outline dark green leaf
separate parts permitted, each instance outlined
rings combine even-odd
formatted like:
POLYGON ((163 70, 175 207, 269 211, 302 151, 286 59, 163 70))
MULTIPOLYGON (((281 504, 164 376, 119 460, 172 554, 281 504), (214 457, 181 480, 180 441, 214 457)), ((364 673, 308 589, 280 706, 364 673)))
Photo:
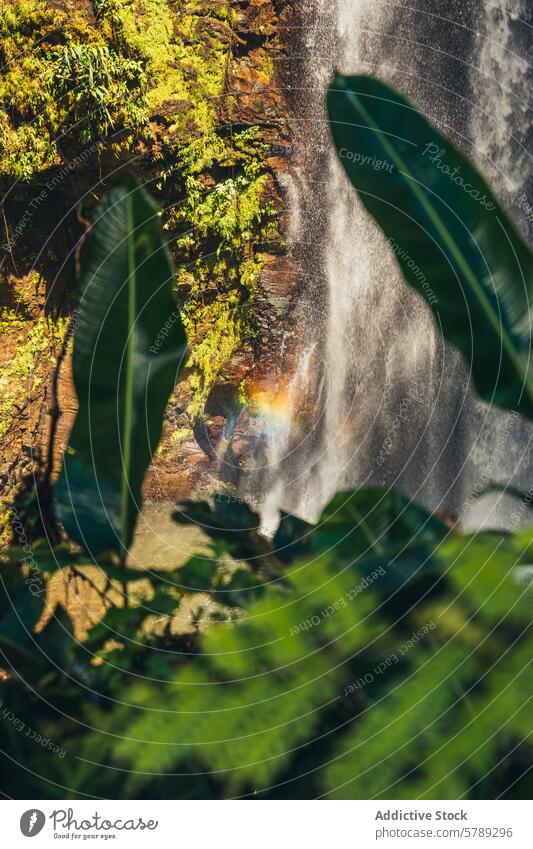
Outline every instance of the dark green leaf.
POLYGON ((145 473, 160 437, 164 411, 186 350, 185 333, 171 294, 174 273, 169 253, 162 239, 155 205, 144 189, 132 177, 123 177, 108 193, 100 209, 84 250, 80 298, 74 347, 73 369, 79 408, 57 491, 61 519, 70 537, 92 551, 115 550, 124 558, 131 542, 137 515, 142 503, 141 487, 145 473))
POLYGON ((447 341, 459 348, 471 365, 475 387, 484 401, 533 417, 533 376, 530 370, 530 306, 533 296, 533 260, 530 252, 490 188, 468 159, 403 97, 387 85, 370 77, 336 75, 328 92, 327 104, 332 133, 342 163, 361 200, 388 237, 408 283, 427 299, 447 341))
POLYGON ((430 551, 451 532, 449 527, 412 500, 392 490, 372 488, 337 494, 325 508, 311 537, 312 551, 325 553, 329 551, 342 558, 356 560, 370 555, 392 558, 393 553, 403 548, 407 551, 418 547, 426 547, 430 551))
POLYGON ((32 579, 26 579, 19 569, 14 566, 2 567, 0 574, 0 645, 17 645, 24 646, 31 642, 33 631, 42 613, 44 605, 44 593, 41 588, 29 583, 32 579))
POLYGON ((217 567, 217 563, 205 557, 197 556, 190 557, 179 572, 179 583, 180 589, 188 591, 207 592, 212 589, 217 567))

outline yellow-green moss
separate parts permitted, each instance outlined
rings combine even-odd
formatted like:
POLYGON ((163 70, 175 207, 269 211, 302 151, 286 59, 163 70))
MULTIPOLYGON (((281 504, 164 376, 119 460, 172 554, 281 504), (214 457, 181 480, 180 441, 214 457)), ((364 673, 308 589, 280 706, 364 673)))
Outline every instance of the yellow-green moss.
POLYGON ((264 147, 260 141, 258 128, 250 128, 234 135, 230 143, 214 134, 201 141, 192 141, 182 155, 185 197, 166 214, 165 230, 176 234, 175 244, 184 262, 178 272, 178 293, 182 289, 188 293, 183 314, 192 344, 192 351, 188 366, 192 371, 189 381, 195 394, 188 413, 193 417, 200 415, 221 370, 242 344, 243 339, 255 335, 254 314, 250 308, 261 272, 261 259, 253 256, 250 249, 254 242, 268 239, 270 228, 277 214, 274 203, 264 199, 269 180, 264 163, 264 147), (216 182, 208 178, 214 165, 232 171, 231 175, 216 182), (214 290, 217 298, 206 305, 206 296, 211 299, 214 290))
POLYGON ((28 181, 35 175, 61 162, 56 140, 65 137, 84 143, 96 139, 102 142, 111 130, 137 131, 146 124, 148 117, 145 107, 143 62, 138 58, 126 56, 106 42, 104 34, 83 10, 70 10, 68 14, 36 0, 15 0, 0 9, 0 60, 3 66, 3 73, 0 83, 0 96, 5 110, 0 121, 0 174, 28 181))
POLYGON ((131 132, 140 130, 146 125, 148 118, 144 99, 145 79, 144 69, 140 61, 126 57, 105 45, 70 44, 58 51, 52 73, 52 89, 54 96, 59 98, 71 124, 76 127, 76 131, 81 142, 102 141, 110 132, 122 129, 131 132))
POLYGON ((195 395, 187 411, 193 420, 202 412, 208 396, 222 368, 242 343, 243 329, 243 314, 236 295, 233 300, 228 297, 224 300, 219 300, 200 308, 195 309, 191 315, 184 314, 185 324, 190 334, 195 336, 199 330, 203 334, 193 347, 188 365, 193 371, 189 381, 195 395))
MULTIPOLYGON (((175 211, 175 223, 188 227, 201 237, 212 235, 218 238, 218 253, 231 246, 235 241, 239 244, 252 238, 254 224, 259 224, 264 216, 269 215, 269 209, 260 203, 269 178, 264 174, 251 181, 243 175, 220 182, 210 190, 206 191, 201 181, 191 176, 186 180, 187 190, 186 202, 175 211)), ((179 239, 178 248, 186 249, 189 242, 179 239)))
POLYGON ((249 400, 245 381, 241 380, 239 384, 238 397, 239 404, 243 408, 247 406, 249 400))
POLYGON ((106 37, 127 54, 142 60, 149 79, 146 95, 146 106, 151 114, 165 113, 165 106, 173 102, 183 104, 178 110, 170 109, 175 118, 168 125, 167 142, 177 135, 191 136, 208 133, 217 123, 217 100, 223 96, 226 67, 231 51, 233 36, 231 29, 225 22, 231 18, 229 4, 224 2, 210 4, 184 3, 174 10, 165 0, 98 0, 96 6, 106 37), (217 24, 216 31, 209 29, 210 15, 217 24))
MULTIPOLYGON (((95 140, 101 153, 109 152, 122 157, 130 151, 143 154, 143 164, 156 177, 151 185, 161 191, 167 209, 162 219, 178 264, 178 292, 191 339, 191 384, 197 392, 191 411, 200 413, 219 372, 243 340, 254 332, 253 311, 246 307, 257 287, 261 264, 253 255, 253 244, 269 239, 276 213, 274 204, 264 199, 269 180, 265 164, 266 149, 258 126, 232 133, 220 118, 223 107, 226 121, 231 99, 227 99, 226 80, 234 57, 236 6, 225 0, 185 0, 175 5, 163 0, 92 0, 92 13, 83 7, 62 11, 38 0, 16 0, 0 7, 0 58, 6 71, 0 81, 0 95, 6 108, 0 119, 0 176, 29 181, 61 162, 61 138, 83 145, 95 140), (176 201, 168 208, 168 196, 176 201)), ((273 65, 267 51, 259 51, 263 59, 259 74, 264 84, 273 78, 273 65)))

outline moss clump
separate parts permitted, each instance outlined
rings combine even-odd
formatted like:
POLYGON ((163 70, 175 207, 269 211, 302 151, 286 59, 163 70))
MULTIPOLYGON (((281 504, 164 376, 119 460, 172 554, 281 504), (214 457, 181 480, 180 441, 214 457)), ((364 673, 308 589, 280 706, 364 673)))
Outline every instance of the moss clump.
POLYGON ((95 5, 105 38, 121 52, 142 61, 149 79, 146 95, 146 103, 151 116, 159 115, 166 119, 167 131, 164 139, 168 144, 208 132, 217 124, 219 99, 223 96, 226 70, 234 37, 227 22, 232 16, 229 3, 183 3, 175 10, 164 0, 99 0, 95 5))
POLYGON ((178 276, 178 293, 183 292, 184 307, 183 314, 193 346, 189 366, 193 370, 189 382, 195 394, 188 412, 193 418, 201 414, 206 400, 221 370, 245 340, 257 334, 252 306, 262 267, 260 255, 254 255, 253 245, 264 240, 276 216, 276 204, 266 199, 270 178, 264 164, 264 146, 261 142, 259 129, 254 127, 225 138, 215 135, 192 141, 184 150, 181 156, 184 192, 183 199, 167 213, 165 227, 171 235, 181 261, 178 276))
POLYGON ((0 58, 4 71, 0 84, 0 96, 4 109, 0 125, 0 174, 28 181, 37 174, 61 163, 58 140, 84 143, 96 139, 102 143, 110 131, 121 132, 128 139, 148 122, 144 99, 144 69, 141 61, 120 53, 107 43, 104 34, 84 11, 73 10, 68 14, 36 0, 15 0, 0 10, 0 58))
POLYGON ((189 382, 194 391, 194 396, 188 410, 189 414, 193 419, 202 413, 208 396, 221 370, 242 343, 247 322, 244 309, 239 305, 237 295, 216 300, 203 307, 197 307, 190 315, 185 314, 185 324, 190 334, 196 337, 197 341, 192 350, 188 366, 193 370, 189 382))
POLYGON ((251 239, 254 232, 254 225, 259 224, 270 212, 269 207, 261 203, 268 180, 268 176, 264 174, 252 180, 242 175, 219 182, 213 189, 206 191, 202 181, 193 177, 187 178, 187 191, 186 202, 175 211, 175 223, 191 228, 177 241, 178 249, 189 250, 190 242, 189 237, 192 230, 195 239, 213 237, 217 238, 217 251, 218 255, 251 239))
MULTIPOLYGON (((29 410, 32 402, 42 391, 56 362, 56 353, 64 338, 68 327, 68 319, 62 318, 55 320, 42 316, 27 330, 28 322, 21 319, 20 312, 5 307, 0 310, 0 332, 4 338, 4 344, 15 346, 14 355, 0 364, 0 435, 5 451, 13 439, 12 431, 21 424, 21 412, 29 410)), ((11 537, 9 507, 12 501, 11 495, 6 488, 0 500, 0 545, 9 543, 11 537)), ((30 417, 23 414, 23 446, 29 446, 32 452, 36 448, 35 435, 32 431, 33 426, 30 417)))
POLYGON ((68 125, 74 126, 81 142, 101 141, 112 131, 124 130, 129 133, 141 131, 145 127, 148 117, 144 101, 145 77, 142 62, 124 56, 105 45, 72 44, 64 46, 58 53, 53 71, 52 86, 55 95, 61 99, 63 108, 67 113, 68 125))
MULTIPOLYGON (((145 58, 148 83, 146 99, 151 114, 165 118, 153 126, 158 154, 164 163, 157 186, 162 193, 178 196, 179 202, 170 204, 163 221, 181 270, 178 276, 178 291, 191 342, 190 383, 195 395, 188 411, 194 417, 201 414, 208 395, 221 370, 246 337, 254 334, 253 313, 246 304, 253 298, 260 271, 260 261, 253 258, 250 246, 261 240, 266 226, 275 218, 274 204, 264 200, 269 178, 264 162, 266 150, 258 126, 235 132, 220 122, 220 113, 226 106, 226 80, 237 39, 231 27, 236 15, 229 2, 184 2, 173 14, 164 0, 154 0, 134 3, 129 0, 108 0, 105 15, 112 30, 112 37, 121 48, 145 58)), ((265 80, 273 68, 264 66, 265 80)))
MULTIPOLYGON (((143 175, 158 192, 165 211, 163 221, 178 267, 177 292, 189 331, 192 351, 190 360, 191 386, 196 394, 190 408, 192 415, 200 414, 210 390, 228 359, 255 331, 252 305, 261 269, 261 257, 255 255, 256 246, 270 237, 277 210, 269 197, 269 176, 260 126, 234 130, 231 125, 232 96, 227 83, 237 68, 240 76, 247 61, 235 55, 235 46, 243 41, 234 32, 240 4, 223 0, 185 0, 177 4, 161 0, 92 0, 92 4, 51 5, 38 0, 17 0, 0 6, 0 59, 4 68, 0 91, 4 109, 0 119, 0 177, 35 182, 91 142, 106 171, 111 160, 142 162, 143 175)), ((263 49, 251 68, 262 86, 270 80, 274 67, 263 49)))

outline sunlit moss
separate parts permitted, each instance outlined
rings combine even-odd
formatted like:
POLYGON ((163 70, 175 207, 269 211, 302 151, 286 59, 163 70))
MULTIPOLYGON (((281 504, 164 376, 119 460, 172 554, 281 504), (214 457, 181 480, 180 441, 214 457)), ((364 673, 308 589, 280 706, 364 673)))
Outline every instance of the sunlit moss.
POLYGON ((105 45, 74 44, 65 46, 58 54, 53 71, 52 84, 54 95, 60 98, 80 140, 84 143, 103 140, 111 131, 123 129, 131 132, 141 130, 146 124, 148 118, 144 100, 145 76, 142 63, 124 56, 105 45))
MULTIPOLYGON (((231 244, 235 238, 240 241, 252 239, 254 223, 260 223, 263 216, 267 215, 270 210, 261 203, 268 177, 264 174, 251 181, 242 175, 218 183, 212 190, 206 192, 201 181, 193 177, 187 178, 187 202, 176 211, 176 223, 190 227, 204 238, 211 233, 219 239, 218 252, 231 244)), ((178 247, 185 248, 188 243, 178 240, 178 247)))
POLYGON ((244 379, 239 382, 238 399, 239 403, 242 408, 245 408, 249 402, 249 398, 244 379))
MULTIPOLYGON (((253 255, 253 244, 268 239, 277 213, 273 202, 264 200, 269 178, 265 163, 266 150, 259 126, 233 132, 225 123, 231 105, 226 80, 235 55, 237 9, 225 0, 191 0, 175 5, 163 0, 92 0, 92 12, 85 6, 65 11, 37 0, 16 0, 0 7, 0 57, 5 67, 0 93, 6 108, 0 120, 0 176, 29 181, 61 162, 61 138, 67 138, 83 145, 96 140, 100 154, 141 154, 151 173, 154 188, 177 199, 162 218, 178 264, 178 292, 191 335, 191 386, 199 393, 192 406, 198 415, 220 370, 247 336, 253 335, 253 312, 247 307, 256 290, 262 264, 253 255)), ((265 85, 272 79, 273 67, 268 52, 263 50, 260 69, 255 61, 254 72, 265 85)))

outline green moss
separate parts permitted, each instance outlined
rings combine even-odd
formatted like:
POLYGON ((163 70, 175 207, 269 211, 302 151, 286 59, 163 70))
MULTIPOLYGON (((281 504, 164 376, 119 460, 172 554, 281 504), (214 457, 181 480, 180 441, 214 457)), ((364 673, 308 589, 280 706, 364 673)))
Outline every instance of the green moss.
POLYGON ((236 302, 232 304, 228 298, 223 300, 218 300, 206 306, 195 310, 193 318, 185 316, 185 321, 188 331, 196 336, 198 330, 204 330, 202 337, 198 339, 193 347, 188 366, 194 370, 189 380, 194 393, 194 397, 188 409, 189 416, 194 419, 202 413, 208 396, 222 368, 241 345, 243 333, 243 317, 242 310, 236 302))
POLYGON ((264 200, 270 179, 264 164, 265 149, 258 127, 253 127, 224 138, 214 132, 187 145, 180 156, 184 177, 184 198, 168 213, 165 228, 176 235, 175 245, 182 260, 182 267, 178 275, 178 291, 182 288, 187 294, 184 312, 193 345, 189 366, 193 371, 190 381, 196 395, 189 409, 191 416, 201 415, 206 400, 221 370, 245 339, 255 335, 253 300, 261 272, 261 259, 253 256, 252 245, 267 238, 268 231, 277 216, 274 202, 264 200), (211 175, 229 171, 228 177, 215 179, 211 175), (213 303, 205 303, 205 297, 212 298, 214 291, 217 297, 213 303))
POLYGON ((180 445, 184 440, 190 436, 190 429, 187 427, 182 427, 176 429, 172 434, 171 441, 173 446, 176 447, 180 445))
POLYGON ((0 333, 4 336, 9 336, 19 332, 26 327, 26 321, 22 318, 16 310, 7 307, 0 309, 0 333))
POLYGON ((103 32, 82 11, 63 12, 32 0, 15 0, 0 11, 0 56, 4 70, 0 83, 0 97, 5 108, 0 123, 0 174, 28 181, 35 175, 61 162, 56 141, 65 136, 84 144, 95 139, 102 141, 112 131, 138 132, 147 123, 144 94, 145 80, 142 60, 122 55, 106 42, 103 32))
POLYGON ((249 400, 245 381, 241 380, 239 384, 238 399, 241 408, 245 408, 247 405, 249 400))
POLYGON ((22 323, 16 311, 4 309, 0 316, 2 334, 6 336, 16 335, 16 351, 13 357, 2 364, 0 368, 0 437, 5 437, 19 414, 46 379, 48 368, 55 364, 55 353, 63 339, 68 327, 68 319, 62 318, 55 321, 43 316, 27 332, 26 323, 22 323))
POLYGON ((247 288, 251 295, 253 295, 260 278, 262 267, 262 262, 261 258, 256 256, 252 259, 247 259, 243 261, 239 269, 241 282, 247 288))
MULTIPOLYGON (((261 269, 261 261, 254 257, 254 245, 277 236, 275 205, 265 199, 269 181, 259 126, 233 132, 228 122, 232 100, 227 95, 226 84, 232 61, 242 65, 242 58, 235 58, 237 5, 221 0, 185 0, 177 4, 161 0, 92 0, 93 16, 84 7, 66 12, 36 0, 14 0, 0 8, 0 59, 5 69, 0 88, 5 111, 0 118, 0 175, 30 181, 62 161, 60 146, 65 138, 82 146, 96 140, 101 155, 109 153, 121 158, 143 156, 143 170, 162 194, 165 229, 178 264, 177 291, 189 329, 191 345, 191 384, 197 393, 191 409, 200 414, 205 400, 221 369, 244 340, 255 333, 252 304, 261 269)), ((256 51, 254 70, 264 84, 273 78, 273 65, 267 50, 256 51)))
POLYGON ((103 23, 107 38, 123 52, 143 61, 149 80, 146 96, 146 104, 150 114, 156 114, 173 102, 182 104, 182 108, 172 109, 174 120, 168 124, 167 142, 178 132, 182 137, 209 132, 217 123, 217 99, 223 96, 226 66, 230 53, 232 34, 230 27, 219 22, 229 20, 229 5, 223 2, 215 4, 183 3, 175 10, 164 0, 101 0, 96 4, 99 17, 103 23), (218 21, 217 28, 209 27, 209 15, 215 13, 218 21))
POLYGON ((174 28, 173 14, 165 0, 106 0, 100 0, 94 4, 99 18, 103 24, 103 30, 109 41, 119 50, 142 62, 152 81, 148 95, 147 108, 152 107, 157 99, 153 93, 160 86, 165 86, 164 81, 171 71, 172 56, 171 39, 174 28))
MULTIPOLYGON (((194 177, 189 177, 186 182, 187 190, 186 202, 175 211, 175 224, 195 230, 196 238, 216 237, 218 242, 217 250, 219 254, 224 250, 253 238, 254 224, 260 224, 271 210, 260 203, 268 180, 268 175, 264 174, 251 181, 243 175, 219 182, 213 189, 206 191, 202 181, 194 177)), ((188 250, 187 232, 184 239, 178 239, 178 248, 188 250)))
POLYGON ((189 381, 195 395, 188 412, 193 417, 201 415, 206 400, 221 370, 241 345, 244 338, 254 337, 256 330, 252 305, 262 266, 261 260, 253 256, 252 245, 269 238, 269 231, 276 217, 276 209, 273 202, 264 199, 270 180, 264 164, 265 147, 261 142, 259 128, 253 127, 225 139, 213 132, 188 144, 180 154, 183 178, 184 198, 166 214, 165 230, 175 237, 174 245, 181 260, 178 275, 178 290, 185 293, 184 315, 192 345, 189 368, 193 370, 189 381), (228 177, 215 179, 221 172, 230 171, 228 177), (206 297, 211 300, 215 294, 215 301, 205 304, 206 297))
POLYGON ((54 95, 59 98, 68 117, 68 123, 76 128, 76 132, 81 142, 86 143, 96 140, 101 141, 112 131, 125 130, 131 133, 142 130, 148 119, 144 98, 145 78, 143 66, 140 61, 128 58, 104 45, 71 44, 58 51, 52 75, 52 88, 54 95))

